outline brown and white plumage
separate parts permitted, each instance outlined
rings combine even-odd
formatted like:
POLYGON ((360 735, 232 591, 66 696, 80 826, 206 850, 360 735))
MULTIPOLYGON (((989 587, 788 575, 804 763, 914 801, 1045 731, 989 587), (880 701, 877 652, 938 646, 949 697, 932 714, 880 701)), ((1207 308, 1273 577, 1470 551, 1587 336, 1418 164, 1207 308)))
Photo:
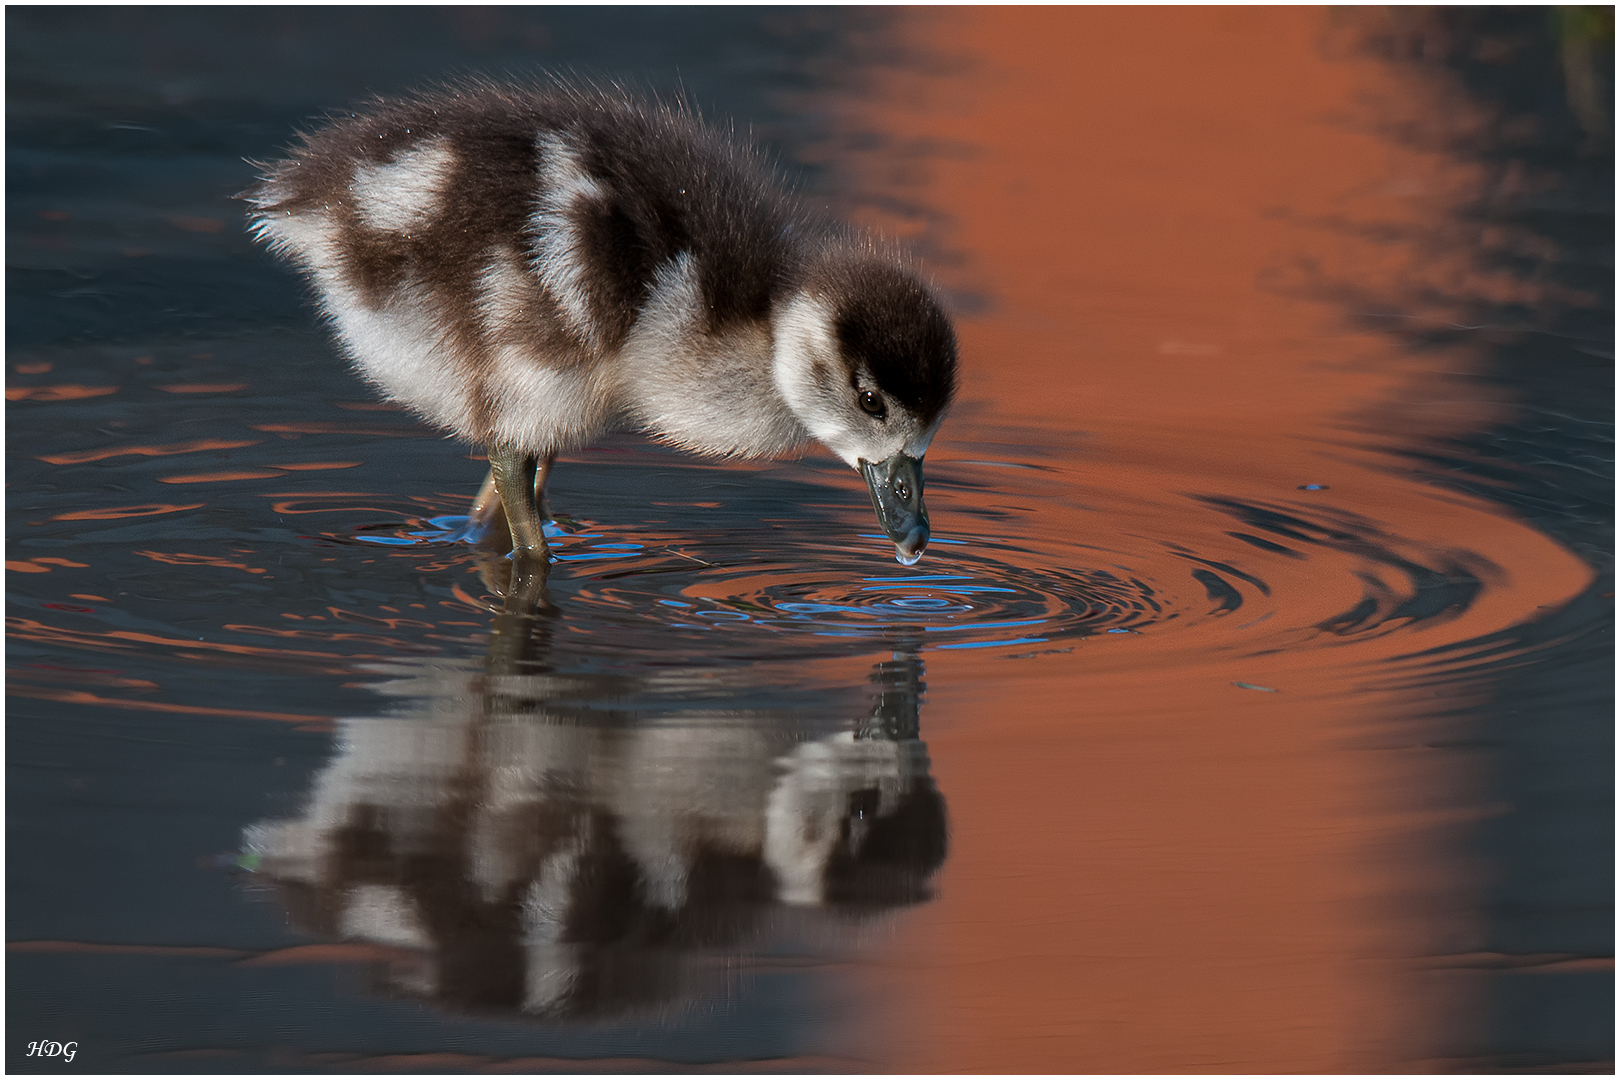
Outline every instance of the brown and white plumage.
POLYGON ((562 88, 524 90, 480 85, 372 105, 312 133, 250 193, 256 235, 304 268, 339 339, 362 375, 433 423, 490 448, 492 473, 520 552, 544 551, 537 500, 551 457, 616 429, 637 429, 696 453, 747 456, 775 454, 816 438, 865 475, 881 520, 905 562, 916 561, 928 539, 919 463, 955 391, 956 346, 951 324, 924 282, 898 257, 810 212, 784 192, 754 155, 678 108, 641 103, 616 92, 562 88))

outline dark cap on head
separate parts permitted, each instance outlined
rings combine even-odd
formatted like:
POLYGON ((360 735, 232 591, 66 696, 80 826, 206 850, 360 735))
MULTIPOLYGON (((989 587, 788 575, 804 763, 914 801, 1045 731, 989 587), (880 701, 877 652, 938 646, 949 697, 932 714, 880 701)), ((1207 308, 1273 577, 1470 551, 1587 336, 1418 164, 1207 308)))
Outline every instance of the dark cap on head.
POLYGON ((832 307, 834 331, 842 355, 856 369, 864 369, 884 393, 899 402, 926 424, 932 424, 952 401, 956 384, 957 346, 952 324, 926 284, 914 272, 874 252, 863 259, 837 258, 824 261, 811 281, 811 290, 821 295, 832 307))

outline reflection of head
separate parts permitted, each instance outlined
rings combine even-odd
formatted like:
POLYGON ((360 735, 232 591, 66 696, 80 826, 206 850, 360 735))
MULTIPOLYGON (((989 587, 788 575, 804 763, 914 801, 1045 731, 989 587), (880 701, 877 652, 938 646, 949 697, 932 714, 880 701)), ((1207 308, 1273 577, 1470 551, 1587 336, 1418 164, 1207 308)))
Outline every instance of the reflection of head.
MULTIPOLYGON (((814 735, 782 714, 688 711, 655 717, 581 716, 589 680, 548 675, 483 678, 466 672, 413 680, 406 691, 419 698, 407 712, 342 721, 340 754, 319 775, 303 815, 250 827, 246 838, 302 931, 390 946, 389 989, 462 1007, 578 1017, 603 1016, 686 997, 713 971, 716 952, 740 952, 783 918, 822 934, 841 932, 825 912, 872 913, 928 898, 928 879, 945 859, 946 825, 943 801, 931 782, 924 745, 913 737, 814 735)), ((897 688, 887 676, 878 713, 895 711, 895 696, 921 686, 914 673, 897 688)), ((603 697, 623 697, 623 679, 597 688, 603 697)))
POLYGON ((853 907, 889 906, 927 899, 926 878, 944 861, 945 825, 943 802, 927 776, 926 754, 920 741, 862 740, 846 735, 802 744, 783 760, 783 774, 770 795, 767 811, 765 857, 778 883, 780 899, 795 905, 830 904, 853 907))

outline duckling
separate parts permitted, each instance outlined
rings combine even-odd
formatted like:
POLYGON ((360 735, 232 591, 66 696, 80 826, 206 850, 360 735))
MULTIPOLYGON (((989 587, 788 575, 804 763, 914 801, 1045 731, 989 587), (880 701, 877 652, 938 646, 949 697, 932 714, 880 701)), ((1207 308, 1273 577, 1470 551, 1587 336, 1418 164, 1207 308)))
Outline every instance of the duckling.
POLYGON ((617 91, 567 86, 518 88, 472 83, 401 100, 380 100, 308 134, 249 191, 253 234, 307 273, 326 317, 356 369, 385 395, 445 430, 486 447, 491 470, 471 513, 481 523, 504 509, 517 558, 545 558, 543 490, 555 457, 615 430, 637 430, 691 452, 739 458, 779 454, 817 440, 864 476, 881 526, 906 566, 921 558, 931 532, 923 497, 922 460, 954 397, 958 351, 951 321, 922 277, 898 254, 823 217, 786 192, 757 155, 677 106, 639 101, 617 91))

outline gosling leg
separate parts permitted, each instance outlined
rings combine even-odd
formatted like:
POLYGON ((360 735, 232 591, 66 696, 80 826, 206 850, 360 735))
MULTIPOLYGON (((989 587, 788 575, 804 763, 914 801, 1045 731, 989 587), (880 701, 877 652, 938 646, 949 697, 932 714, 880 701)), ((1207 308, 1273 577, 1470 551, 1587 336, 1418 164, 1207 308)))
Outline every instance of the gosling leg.
POLYGON ((543 529, 544 517, 541 506, 544 486, 555 455, 547 454, 542 457, 504 445, 491 445, 488 450, 492 480, 496 495, 504 511, 511 534, 514 558, 530 557, 544 559, 548 550, 543 529))
POLYGON ((549 558, 544 532, 543 491, 555 455, 538 456, 506 446, 490 446, 488 454, 496 497, 504 513, 513 545, 507 587, 504 591, 504 613, 530 617, 547 606, 544 593, 549 569, 549 558))
MULTIPOLYGON (((494 474, 492 469, 487 475, 469 510, 467 527, 463 536, 469 543, 482 544, 487 538, 493 546, 498 541, 498 534, 510 534, 499 495, 496 488, 494 474)), ((501 550, 506 551, 512 550, 509 540, 501 550)))
MULTIPOLYGON (((501 545, 501 551, 513 550, 511 532, 497 487, 493 468, 487 474, 469 510, 467 527, 463 537, 471 543, 480 544, 487 539, 492 547, 501 545)), ((547 455, 536 468, 534 487, 535 502, 543 522, 546 515, 543 489, 555 455, 547 455)))
POLYGON ((555 452, 543 455, 536 468, 533 487, 534 502, 541 516, 542 522, 547 518, 545 507, 546 503, 544 489, 555 460, 555 452))

